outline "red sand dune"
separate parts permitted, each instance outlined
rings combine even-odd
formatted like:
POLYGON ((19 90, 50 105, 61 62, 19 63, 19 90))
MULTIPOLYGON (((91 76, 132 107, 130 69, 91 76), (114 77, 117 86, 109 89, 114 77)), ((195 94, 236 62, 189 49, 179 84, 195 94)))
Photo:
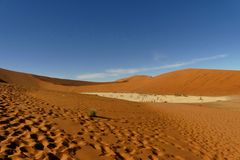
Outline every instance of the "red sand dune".
POLYGON ((134 92, 141 93, 164 94, 176 94, 199 95, 240 95, 240 71, 217 70, 199 69, 184 69, 186 70, 181 70, 163 74, 155 77, 133 77, 125 79, 121 83, 113 84, 104 84, 96 86, 84 86, 78 87, 82 91, 100 91, 123 92, 134 92))
POLYGON ((8 83, 15 84, 29 88, 34 88, 38 87, 38 84, 36 79, 29 74, 23 73, 12 71, 7 70, 3 69, 0 68, 0 78, 1 80, 6 82, 8 83))
POLYGON ((80 92, 134 92, 141 93, 164 94, 176 94, 199 95, 240 95, 240 71, 221 70, 199 69, 190 69, 180 70, 159 75, 155 77, 145 76, 135 76, 118 80, 114 82, 108 82, 102 83, 82 81, 71 80, 67 80, 34 75, 16 72, 0 69, 0 79, 6 82, 21 85, 27 87, 42 87, 46 89, 55 90, 69 91, 80 92))
POLYGON ((164 74, 158 76, 153 78, 150 82, 139 89, 138 92, 156 93, 165 94, 173 94, 180 93, 194 95, 229 95, 240 94, 240 71, 217 70, 201 69, 188 69, 184 70, 181 70, 164 74))
POLYGON ((217 159, 233 160, 240 159, 240 115, 239 100, 234 100, 227 102, 217 102, 208 104, 181 104, 159 103, 139 103, 101 97, 93 95, 84 95, 73 92, 88 91, 120 91, 170 94, 175 93, 216 95, 229 94, 239 94, 239 84, 240 72, 232 71, 188 69, 164 74, 156 77, 136 76, 108 83, 95 83, 43 77, 0 69, 0 159, 64 159, 105 160, 120 159, 125 160, 146 159, 155 160, 159 159, 198 160, 202 159, 206 160, 217 159), (97 117, 90 117, 89 112, 94 108, 97 112, 97 117))
POLYGON ((30 88, 37 88, 41 87, 39 83, 44 82, 56 85, 69 86, 73 86, 90 85, 105 84, 107 83, 100 83, 84 81, 70 80, 49 77, 36 75, 25 73, 18 72, 2 69, 0 67, 0 79, 5 82, 22 86, 30 88))

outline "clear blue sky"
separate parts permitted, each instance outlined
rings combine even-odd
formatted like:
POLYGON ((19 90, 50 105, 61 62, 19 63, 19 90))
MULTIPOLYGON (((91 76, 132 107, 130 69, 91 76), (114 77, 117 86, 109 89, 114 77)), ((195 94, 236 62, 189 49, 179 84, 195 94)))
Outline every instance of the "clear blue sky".
POLYGON ((132 0, 64 0, 0 0, 0 67, 13 70, 64 78, 100 81, 107 81, 137 74, 156 75, 165 72, 185 68, 209 68, 232 69, 240 69, 240 0, 234 0, 132 0))

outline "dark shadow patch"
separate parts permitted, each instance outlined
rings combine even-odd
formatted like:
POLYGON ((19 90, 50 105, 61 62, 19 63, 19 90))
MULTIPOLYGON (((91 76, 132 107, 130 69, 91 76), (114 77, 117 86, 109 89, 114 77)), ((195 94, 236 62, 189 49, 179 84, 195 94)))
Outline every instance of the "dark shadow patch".
POLYGON ((69 144, 67 140, 64 140, 62 143, 63 146, 68 147, 69 147, 69 144))
POLYGON ((11 149, 7 149, 6 151, 5 149, 5 153, 9 156, 9 155, 13 155, 15 151, 16 150, 11 149))
POLYGON ((47 77, 35 75, 32 76, 36 78, 37 78, 43 81, 49 82, 54 84, 68 86, 88 86, 93 85, 108 84, 121 83, 119 82, 92 82, 86 81, 70 80, 57 78, 47 77))
POLYGON ((6 137, 5 136, 1 136, 0 134, 0 142, 6 140, 6 137))
POLYGON ((34 147, 36 150, 43 150, 44 148, 43 144, 39 142, 35 144, 34 147))
POLYGON ((51 143, 55 142, 54 139, 49 136, 46 136, 46 140, 50 143, 53 142, 51 143))
POLYGON ((49 160, 60 160, 57 156, 52 153, 48 153, 48 156, 49 160))
POLYGON ((31 127, 29 125, 25 125, 21 128, 24 130, 26 130, 31 131, 31 127))
POLYGON ((115 158, 118 160, 124 160, 124 157, 122 156, 117 152, 115 152, 115 155, 116 153, 115 158))
POLYGON ((111 118, 102 116, 96 116, 93 118, 97 118, 104 119, 111 120, 111 118))
POLYGON ((33 140, 37 141, 38 139, 38 135, 36 134, 31 134, 30 136, 33 140))
POLYGON ((57 147, 55 143, 51 143, 46 146, 50 149, 56 148, 57 147))
POLYGON ((11 149, 15 149, 20 145, 16 142, 11 142, 8 146, 7 144, 7 148, 11 149))
POLYGON ((0 78, 0 83, 7 83, 7 82, 1 79, 0 78))
POLYGON ((26 148, 24 147, 20 147, 20 151, 23 152, 28 152, 26 148))
POLYGON ((11 135, 14 136, 18 136, 23 133, 21 132, 23 131, 16 130, 18 131, 13 131, 15 132, 11 135))

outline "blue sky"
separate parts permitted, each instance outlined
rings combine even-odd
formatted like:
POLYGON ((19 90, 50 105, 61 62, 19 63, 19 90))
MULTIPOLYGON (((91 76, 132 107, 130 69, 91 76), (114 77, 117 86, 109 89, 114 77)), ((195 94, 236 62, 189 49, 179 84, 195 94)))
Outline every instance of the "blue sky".
POLYGON ((0 0, 0 67, 7 69, 50 76, 64 78, 98 81, 109 81, 124 77, 139 74, 156 75, 166 72, 186 68, 195 68, 240 69, 240 0, 234 0, 162 0, 94 0, 83 1, 73 0, 40 0, 36 1, 30 0, 0 0))

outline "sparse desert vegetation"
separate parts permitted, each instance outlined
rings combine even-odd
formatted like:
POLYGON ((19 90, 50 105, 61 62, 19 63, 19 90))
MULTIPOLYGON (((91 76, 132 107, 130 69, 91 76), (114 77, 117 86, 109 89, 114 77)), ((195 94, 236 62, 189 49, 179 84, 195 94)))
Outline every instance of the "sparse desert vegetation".
POLYGON ((0 160, 240 160, 240 0, 209 1, 205 0, 151 0, 49 0, 0 0, 0 160))
MULTIPOLYGON (((240 133, 239 104, 238 97, 232 99, 227 96, 193 96, 180 94, 174 95, 145 94, 135 93, 103 92, 96 92, 84 94, 80 94, 86 86, 75 86, 77 82, 74 81, 74 85, 70 87, 71 81, 67 81, 68 85, 60 85, 63 81, 54 79, 32 77, 24 74, 7 71, 0 72, 0 78, 5 82, 0 84, 0 148, 1 158, 22 159, 84 159, 89 160, 96 159, 152 159, 169 159, 170 154, 173 159, 213 159, 219 152, 218 157, 229 159, 237 159, 240 154, 239 145, 235 142, 240 142, 240 133)), ((100 85, 114 85, 110 83, 108 84, 96 84, 96 91, 100 85)), ((120 83, 116 83, 116 90, 120 83)), ((94 87, 93 83, 89 87, 94 87)))
POLYGON ((88 112, 89 117, 96 117, 97 116, 97 112, 96 109, 90 109, 89 114, 88 112))
MULTIPOLYGON (((232 99, 225 99, 229 97, 219 96, 212 97, 206 96, 163 95, 153 94, 125 93, 109 93, 99 92, 87 94, 79 94, 78 86, 73 86, 69 87, 70 80, 67 85, 59 85, 60 82, 52 83, 52 81, 58 79, 45 79, 42 81, 36 78, 19 73, 17 75, 6 71, 2 73, 5 83, 0 83, 0 151, 2 159, 63 159, 83 159, 87 160, 98 159, 152 159, 169 159, 170 154, 172 159, 214 159, 217 152, 220 158, 238 159, 240 153, 239 146, 236 142, 240 142, 240 126, 238 98, 232 99), (77 90, 69 92, 69 88, 77 90), (141 103, 143 102, 153 102, 151 103, 141 103), (189 104, 179 104, 184 102, 189 104), (95 96, 99 94, 102 96, 95 96)), ((89 87, 93 87, 92 83, 89 87)))

